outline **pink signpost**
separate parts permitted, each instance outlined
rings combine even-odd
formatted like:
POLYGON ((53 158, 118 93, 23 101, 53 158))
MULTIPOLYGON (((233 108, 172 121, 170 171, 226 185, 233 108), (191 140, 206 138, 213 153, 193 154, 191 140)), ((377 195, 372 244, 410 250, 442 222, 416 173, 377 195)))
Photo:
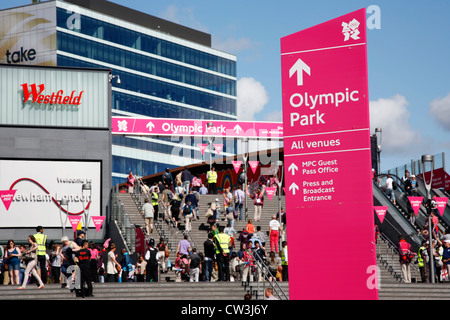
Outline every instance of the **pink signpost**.
POLYGON ((288 215, 287 238, 289 254, 289 287, 291 299, 356 299, 367 300, 378 299, 374 226, 373 195, 372 191, 367 66, 365 8, 285 37, 281 39, 281 62, 284 144, 284 159, 286 170, 286 211, 288 215))

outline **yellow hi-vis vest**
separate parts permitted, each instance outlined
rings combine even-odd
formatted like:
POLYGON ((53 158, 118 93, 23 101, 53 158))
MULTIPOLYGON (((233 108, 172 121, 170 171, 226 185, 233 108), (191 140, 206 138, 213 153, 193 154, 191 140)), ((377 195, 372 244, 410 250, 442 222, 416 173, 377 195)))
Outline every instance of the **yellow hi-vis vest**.
POLYGON ((218 172, 210 170, 212 171, 208 171, 208 183, 216 183, 217 181, 217 173, 218 172))
POLYGON ((39 233, 35 233, 34 236, 38 245, 38 248, 36 252, 37 255, 45 255, 46 253, 46 245, 47 235, 46 235, 39 233))
MULTIPOLYGON (((222 249, 222 252, 229 254, 229 244, 231 239, 230 236, 224 233, 219 233, 215 235, 215 237, 217 240, 217 242, 222 249)), ((216 254, 219 254, 221 250, 217 249, 216 249, 216 254)))
POLYGON ((282 249, 281 253, 282 251, 281 261, 282 259, 282 265, 288 265, 288 262, 286 260, 285 251, 284 249, 288 250, 287 249, 287 245, 282 249))
POLYGON ((158 205, 158 203, 159 195, 155 192, 153 192, 152 195, 152 205, 154 206, 158 205))

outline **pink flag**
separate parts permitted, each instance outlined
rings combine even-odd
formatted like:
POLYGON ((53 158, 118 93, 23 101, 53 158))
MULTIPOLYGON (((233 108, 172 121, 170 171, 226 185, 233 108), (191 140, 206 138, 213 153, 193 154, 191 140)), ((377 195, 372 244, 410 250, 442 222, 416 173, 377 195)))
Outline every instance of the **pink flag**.
POLYGON ((201 143, 197 144, 197 145, 199 148, 203 157, 204 154, 204 150, 205 151, 208 145, 209 144, 199 144, 201 143))
POLYGON ((374 206, 374 209, 377 215, 380 220, 380 221, 382 224, 385 217, 388 207, 386 206, 374 206))
POLYGON ((78 231, 77 230, 77 228, 82 218, 81 216, 70 216, 68 217, 71 224, 74 232, 78 231))
POLYGON ((218 155, 219 155, 223 148, 223 144, 213 144, 214 147, 217 154, 218 155))
POLYGON ((249 164, 254 174, 255 172, 256 174, 256 170, 258 166, 259 162, 260 161, 248 161, 249 164))
POLYGON ((409 200, 415 214, 417 215, 420 209, 421 205, 423 201, 423 197, 408 197, 409 200))
POLYGON ((267 187, 266 186, 265 191, 269 199, 269 201, 271 201, 273 196, 274 195, 276 191, 276 187, 267 187))
POLYGON ((236 174, 238 173, 242 164, 242 161, 232 161, 233 166, 235 170, 236 174))
POLYGON ((97 231, 98 232, 99 232, 105 219, 105 216, 92 216, 92 220, 94 224, 97 231))
POLYGON ((436 202, 437 207, 439 212, 441 215, 442 216, 444 212, 448 201, 448 197, 435 197, 434 199, 436 202))
POLYGON ((11 204, 15 194, 17 190, 4 190, 0 191, 0 197, 7 211, 8 210, 11 204))

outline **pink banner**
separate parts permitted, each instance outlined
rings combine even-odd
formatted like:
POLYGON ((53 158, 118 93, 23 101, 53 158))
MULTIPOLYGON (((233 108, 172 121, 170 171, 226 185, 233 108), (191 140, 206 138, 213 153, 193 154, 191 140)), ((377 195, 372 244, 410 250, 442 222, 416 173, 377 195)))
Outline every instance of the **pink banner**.
POLYGON ((14 198, 14 196, 17 190, 3 190, 1 191, 0 192, 0 197, 7 211, 8 211, 12 202, 14 198))
POLYGON ((423 197, 410 197, 412 196, 408 197, 409 201, 414 212, 416 217, 419 211, 423 201, 423 197))
POLYGON ((218 156, 219 155, 220 155, 221 152, 223 148, 223 144, 213 144, 215 150, 218 156))
POLYGON ((281 62, 284 150, 286 194, 286 211, 290 213, 287 229, 287 242, 294 245, 289 246, 289 287, 291 299, 378 299, 375 247, 373 243, 374 233, 373 199, 371 173, 370 133, 367 64, 366 23, 365 8, 290 35, 281 39, 281 62), (323 261, 323 252, 317 251, 317 225, 321 225, 321 233, 341 238, 344 243, 352 243, 339 250, 327 250, 326 261, 333 261, 333 267, 328 268, 325 277, 322 269, 317 267, 317 261, 323 261), (352 196, 348 194, 350 177, 356 177, 351 180, 352 196))
POLYGON ((251 168, 253 173, 255 173, 257 169, 259 162, 260 161, 248 161, 249 165, 251 168))
POLYGON ((68 218, 70 222, 74 232, 76 232, 79 224, 82 218, 81 216, 68 216, 68 218))
POLYGON ((145 255, 146 249, 145 236, 142 229, 140 228, 136 228, 135 248, 135 252, 138 253, 139 253, 143 256, 145 255))
POLYGON ((374 206, 374 209, 381 223, 383 223, 388 207, 386 206, 374 206))
POLYGON ((443 215, 448 201, 448 197, 436 197, 432 198, 436 201, 436 204, 439 212, 441 216, 443 215))
POLYGON ((93 216, 91 217, 97 232, 99 232, 102 226, 105 219, 105 216, 93 216))
POLYGON ((269 201, 271 201, 273 197, 274 193, 275 194, 277 187, 265 187, 265 191, 269 199, 269 201))
POLYGON ((197 145, 199 148, 201 152, 202 156, 203 156, 205 151, 208 146, 208 144, 199 144, 201 143, 197 144, 197 145))
POLYGON ((119 117, 112 117, 112 134, 143 135, 172 136, 181 136, 185 135, 203 137, 213 136, 216 137, 225 137, 248 138, 265 137, 273 139, 279 139, 283 138, 283 125, 279 122, 248 122, 226 121, 180 119, 147 118, 119 117))
POLYGON ((242 164, 242 161, 232 161, 233 166, 236 173, 236 175, 239 171, 242 164))

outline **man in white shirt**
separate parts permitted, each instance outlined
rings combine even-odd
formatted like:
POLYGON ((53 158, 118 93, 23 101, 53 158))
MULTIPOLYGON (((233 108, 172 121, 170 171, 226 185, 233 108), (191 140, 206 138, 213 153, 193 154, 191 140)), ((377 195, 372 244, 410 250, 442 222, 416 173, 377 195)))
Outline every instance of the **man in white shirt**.
POLYGON ((148 199, 146 197, 144 205, 142 206, 142 210, 141 212, 144 217, 147 234, 148 235, 153 232, 154 211, 154 207, 150 204, 148 199))
POLYGON ((271 251, 273 251, 278 253, 278 245, 280 232, 282 233, 283 231, 278 220, 276 220, 276 216, 274 214, 269 224, 270 230, 270 241, 271 251), (274 250, 275 247, 275 251, 274 250))
POLYGON ((386 192, 387 194, 390 198, 394 205, 396 205, 396 202, 394 190, 394 181, 389 173, 386 180, 386 192))

